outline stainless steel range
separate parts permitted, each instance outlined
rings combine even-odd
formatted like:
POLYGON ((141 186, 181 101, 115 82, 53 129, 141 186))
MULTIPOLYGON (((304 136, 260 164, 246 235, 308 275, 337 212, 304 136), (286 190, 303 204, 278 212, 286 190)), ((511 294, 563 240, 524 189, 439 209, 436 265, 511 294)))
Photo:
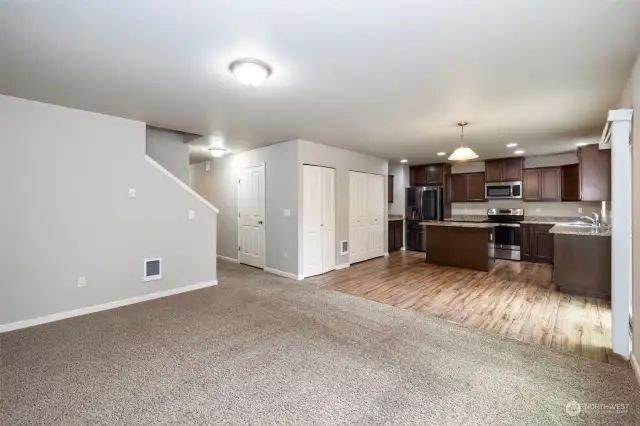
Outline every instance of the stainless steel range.
POLYGON ((484 222, 496 223, 495 229, 494 248, 495 258, 514 260, 520 260, 521 238, 521 223, 524 219, 524 209, 487 209, 487 220, 484 222))

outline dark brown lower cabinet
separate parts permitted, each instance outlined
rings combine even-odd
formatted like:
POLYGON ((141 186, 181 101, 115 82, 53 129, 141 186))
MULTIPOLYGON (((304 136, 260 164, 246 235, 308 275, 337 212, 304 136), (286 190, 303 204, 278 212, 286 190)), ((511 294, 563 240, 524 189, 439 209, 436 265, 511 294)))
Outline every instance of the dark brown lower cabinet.
POLYGON ((388 252, 392 252, 398 250, 403 247, 404 231, 403 227, 404 221, 402 220, 394 220, 388 222, 388 252))
POLYGON ((554 225, 521 224, 521 260, 536 263, 544 263, 553 264, 554 246, 554 235, 548 232, 554 225))

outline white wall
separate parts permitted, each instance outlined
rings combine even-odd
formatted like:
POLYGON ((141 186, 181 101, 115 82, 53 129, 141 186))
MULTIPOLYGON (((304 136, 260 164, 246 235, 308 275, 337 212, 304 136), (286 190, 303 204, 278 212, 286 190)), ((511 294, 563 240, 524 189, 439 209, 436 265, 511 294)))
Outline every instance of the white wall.
POLYGON ((405 212, 405 199, 406 195, 405 188, 405 177, 403 163, 389 161, 389 175, 394 175, 394 192, 393 203, 388 203, 388 213, 391 214, 404 216, 405 212))
POLYGON ((190 172, 189 165, 189 145, 185 144, 183 134, 166 130, 148 127, 146 133, 146 154, 152 158, 175 176, 187 184, 189 184, 189 176, 190 172))
POLYGON ((640 55, 631 74, 628 84, 623 93, 619 107, 622 108, 634 108, 632 151, 633 149, 632 168, 633 177, 632 182, 633 230, 632 241, 633 247, 632 251, 633 255, 633 289, 632 302, 634 315, 632 320, 633 336, 633 351, 637 359, 640 348, 640 218, 640 117, 637 116, 640 114, 640 55))
MULTIPOLYGON (((336 168, 336 240, 338 245, 341 240, 349 240, 349 171, 355 171, 382 175, 386 177, 388 173, 388 161, 374 157, 303 140, 296 141, 298 149, 298 175, 299 224, 299 238, 302 238, 301 222, 302 202, 302 164, 308 164, 336 168)), ((336 265, 349 263, 349 254, 342 256, 337 248, 336 253, 336 265)), ((387 212, 385 209, 384 226, 384 247, 387 248, 387 212)), ((299 257, 299 270, 302 270, 302 256, 300 252, 299 257)), ((385 184, 384 193, 385 203, 387 199, 387 185, 385 184)), ((302 244, 300 239, 298 246, 302 244)))
MULTIPOLYGON (((588 215, 594 212, 600 213, 600 202, 534 202, 518 200, 492 200, 484 202, 452 203, 452 215, 485 215, 488 208, 524 208, 526 216, 565 217, 575 217, 583 215, 588 215), (582 208, 582 214, 578 210, 582 208)), ((563 154, 532 157, 525 157, 524 168, 551 167, 578 163, 577 152, 563 154)), ((486 163, 480 162, 458 163, 452 165, 452 174, 479 172, 484 172, 486 163)))
POLYGON ((0 131, 2 167, 2 229, 0 265, 0 325, 143 295, 216 280, 216 213, 145 160, 145 123, 9 97, 0 95, 0 131), (143 259, 163 258, 163 277, 161 281, 143 282, 143 259), (79 276, 87 277, 87 287, 76 287, 79 276), (137 190, 137 198, 128 198, 129 187, 137 190), (188 220, 188 210, 195 210, 195 220, 188 220))
POLYGON ((266 267, 298 275, 298 200, 297 145, 295 140, 227 156, 192 165, 192 187, 205 198, 220 209, 218 225, 218 253, 223 256, 238 259, 238 169, 265 163, 265 199, 266 267), (290 217, 284 217, 284 209, 290 210, 290 217), (209 163, 210 171, 205 170, 209 163))

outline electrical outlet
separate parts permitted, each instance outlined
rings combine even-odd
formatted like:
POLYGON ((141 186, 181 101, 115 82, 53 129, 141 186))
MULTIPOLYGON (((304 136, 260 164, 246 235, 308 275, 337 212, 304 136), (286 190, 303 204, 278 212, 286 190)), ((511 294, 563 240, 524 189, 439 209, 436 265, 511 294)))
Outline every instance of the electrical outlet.
POLYGON ((536 212, 539 213, 541 212, 541 209, 540 208, 536 208, 536 212))
POLYGON ((134 188, 130 188, 128 194, 129 198, 135 198, 136 196, 136 189, 134 188))
POLYGON ((85 287, 87 283, 86 281, 86 277, 82 276, 83 277, 78 277, 77 282, 77 286, 80 287, 85 287))
POLYGON ((583 212, 584 214, 583 208, 581 207, 579 208, 578 209, 578 213, 582 214, 583 212))
POLYGON ((205 165, 205 171, 208 172, 210 171, 210 164, 208 161, 205 165))
POLYGON ((195 214, 194 210, 189 210, 188 214, 188 218, 190 219, 194 219, 195 215, 195 214))

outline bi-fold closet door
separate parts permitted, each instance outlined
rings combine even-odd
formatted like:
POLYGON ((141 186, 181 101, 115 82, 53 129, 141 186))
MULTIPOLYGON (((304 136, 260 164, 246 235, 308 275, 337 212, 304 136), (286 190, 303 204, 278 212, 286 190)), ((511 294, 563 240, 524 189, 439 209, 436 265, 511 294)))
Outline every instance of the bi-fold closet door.
POLYGON ((335 269, 336 245, 335 194, 335 169, 308 165, 303 165, 303 273, 305 277, 321 274, 335 269))
POLYGON ((384 255, 384 214, 385 198, 384 191, 385 185, 384 176, 380 175, 350 171, 349 219, 349 241, 350 247, 349 263, 355 263, 384 255))

